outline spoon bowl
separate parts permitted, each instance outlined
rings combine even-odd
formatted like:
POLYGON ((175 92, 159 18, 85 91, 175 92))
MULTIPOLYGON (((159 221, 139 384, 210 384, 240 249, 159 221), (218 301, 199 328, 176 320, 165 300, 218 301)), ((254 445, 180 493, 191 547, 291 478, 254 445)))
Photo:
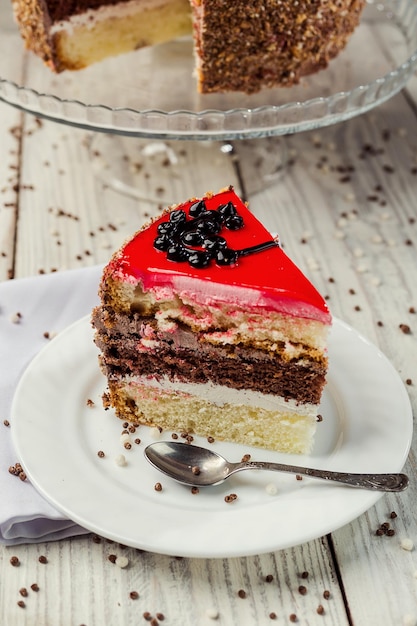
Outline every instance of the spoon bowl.
POLYGON ((194 445, 170 441, 160 441, 148 445, 144 451, 145 457, 154 467, 173 479, 183 484, 200 487, 220 484, 229 477, 239 471, 251 469, 274 471, 296 474, 324 480, 337 482, 354 487, 380 491, 398 492, 407 488, 409 481, 405 474, 398 473, 376 474, 365 474, 330 471, 270 462, 252 461, 230 462, 214 451, 194 445))

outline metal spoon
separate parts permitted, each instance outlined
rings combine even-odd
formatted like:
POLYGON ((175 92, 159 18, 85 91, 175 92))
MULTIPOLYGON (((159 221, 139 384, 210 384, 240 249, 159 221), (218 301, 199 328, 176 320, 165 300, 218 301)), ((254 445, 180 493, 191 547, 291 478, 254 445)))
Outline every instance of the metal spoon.
POLYGON ((199 486, 217 485, 238 471, 252 469, 276 471, 302 475, 315 478, 339 482, 354 487, 383 491, 395 492, 404 490, 408 486, 409 480, 405 474, 368 474, 348 473, 314 469, 277 463, 257 461, 245 461, 234 463, 228 461, 214 451, 194 445, 177 442, 161 441, 150 444, 145 448, 144 453, 148 461, 156 468, 171 478, 186 485, 199 486))

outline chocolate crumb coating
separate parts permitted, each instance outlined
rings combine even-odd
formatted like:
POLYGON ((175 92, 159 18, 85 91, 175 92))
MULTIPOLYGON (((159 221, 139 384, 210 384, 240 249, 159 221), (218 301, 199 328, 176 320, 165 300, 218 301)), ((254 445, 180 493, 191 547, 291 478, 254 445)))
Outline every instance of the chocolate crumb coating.
POLYGON ((365 4, 364 0, 248 0, 244 2, 230 2, 226 0, 194 0, 196 14, 202 16, 201 20, 195 19, 194 28, 197 51, 200 63, 198 70, 199 90, 203 93, 229 91, 256 92, 265 87, 290 86, 298 83, 301 77, 325 68, 331 59, 345 47, 351 34, 359 22, 360 15, 365 4))

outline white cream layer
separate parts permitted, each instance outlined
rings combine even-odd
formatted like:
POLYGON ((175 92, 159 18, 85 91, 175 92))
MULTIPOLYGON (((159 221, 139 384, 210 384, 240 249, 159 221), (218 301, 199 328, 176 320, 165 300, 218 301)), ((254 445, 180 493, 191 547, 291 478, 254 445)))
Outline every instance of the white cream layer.
POLYGON ((132 0, 115 5, 103 6, 97 9, 89 9, 81 14, 73 15, 68 19, 57 22, 52 26, 50 31, 52 35, 58 32, 65 31, 72 35, 74 28, 85 27, 91 30, 98 22, 114 19, 119 19, 127 17, 137 12, 138 8, 144 10, 154 9, 169 4, 169 0, 132 0))
POLYGON ((318 405, 310 404, 305 404, 299 405, 293 400, 286 401, 283 397, 249 390, 239 390, 220 385, 216 385, 210 382, 204 383, 191 383, 173 382, 164 376, 160 378, 140 376, 132 376, 123 378, 123 383, 133 387, 136 385, 145 385, 158 391, 190 395, 218 406, 222 406, 226 404, 232 404, 238 406, 243 405, 255 408, 261 408, 270 411, 276 411, 289 413, 292 412, 305 416, 316 416, 318 405))

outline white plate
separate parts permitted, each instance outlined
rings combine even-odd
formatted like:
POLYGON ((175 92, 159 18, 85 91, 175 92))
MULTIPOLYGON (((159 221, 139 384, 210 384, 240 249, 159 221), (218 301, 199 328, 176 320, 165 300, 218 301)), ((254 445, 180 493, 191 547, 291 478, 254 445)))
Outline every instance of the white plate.
MULTIPOLYGON (((141 437, 141 444, 133 444, 132 450, 125 450, 121 441, 122 424, 111 410, 104 411, 100 400, 107 384, 98 367, 89 319, 83 318, 59 335, 38 354, 24 374, 17 389, 12 410, 12 434, 17 453, 32 483, 45 498, 68 517, 91 531, 127 545, 159 553, 195 557, 224 557, 256 554, 296 545, 331 532, 356 518, 376 502, 382 494, 306 478, 299 482, 294 476, 266 472, 245 472, 216 487, 203 489, 197 494, 163 476, 147 462, 143 454, 144 445, 152 441, 153 429, 140 427, 134 437, 141 437), (121 468, 114 460, 120 453, 125 455, 128 464, 121 468), (237 501, 227 504, 223 498, 232 491, 238 495, 237 501), (154 490, 155 482, 162 482, 162 492, 154 490), (270 484, 276 485, 276 495, 270 494, 270 484), (95 400, 95 407, 87 406, 87 399, 95 400), (99 449, 105 452, 104 459, 97 456, 99 449)), ((310 457, 288 455, 219 442, 211 445, 233 461, 248 452, 255 458, 353 472, 392 472, 401 470, 407 457, 412 437, 412 411, 403 383, 386 357, 348 325, 335 319, 329 346, 330 370, 321 408, 323 421, 319 423, 314 451, 310 457)))

